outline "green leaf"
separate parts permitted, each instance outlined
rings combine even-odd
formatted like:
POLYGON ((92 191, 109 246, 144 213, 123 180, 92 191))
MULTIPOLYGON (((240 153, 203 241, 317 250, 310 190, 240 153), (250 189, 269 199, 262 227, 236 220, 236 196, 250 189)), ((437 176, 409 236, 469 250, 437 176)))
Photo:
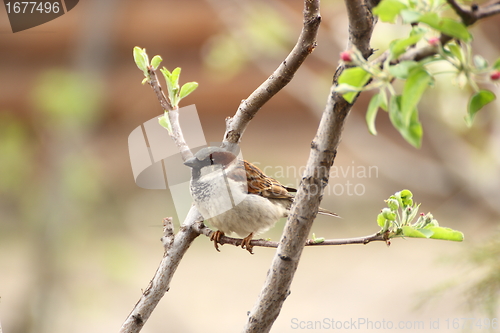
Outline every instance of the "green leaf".
POLYGON ((133 50, 133 54, 134 60, 139 69, 143 71, 145 75, 147 75, 149 63, 148 57, 146 51, 146 49, 140 49, 142 48, 136 46, 133 50))
POLYGON ((412 191, 405 189, 401 191, 396 194, 401 198, 401 201, 404 206, 411 206, 413 203, 412 199, 413 197, 412 191))
POLYGON ((167 86, 168 96, 169 99, 173 107, 174 107, 178 106, 179 98, 179 86, 178 82, 181 70, 181 68, 177 67, 171 72, 169 72, 164 66, 160 71, 162 72, 165 78, 167 86))
POLYGON ((456 38, 466 42, 470 42, 472 40, 472 36, 469 32, 464 24, 455 20, 448 18, 442 18, 442 19, 439 25, 440 29, 437 29, 444 33, 448 35, 456 38))
POLYGON ((167 82, 171 103, 173 107, 177 107, 179 103, 180 98, 179 97, 179 77, 181 72, 181 68, 177 67, 171 72, 170 81, 169 83, 167 82))
POLYGON ((179 87, 178 80, 179 82, 179 77, 181 72, 181 68, 179 66, 172 71, 170 78, 170 81, 172 85, 172 87, 178 89, 179 87))
MULTIPOLYGON (((345 69, 338 79, 338 83, 339 85, 336 90, 338 93, 338 90, 343 83, 361 90, 364 85, 370 80, 371 76, 368 72, 359 67, 354 67, 352 68, 345 69)), ((343 94, 343 98, 349 103, 350 103, 351 105, 358 93, 357 90, 353 92, 348 92, 343 94)))
POLYGON ((151 61, 151 65, 155 71, 157 69, 162 61, 162 60, 161 56, 157 55, 156 56, 155 55, 151 61))
POLYGON ((163 127, 167 129, 170 135, 172 134, 172 129, 170 121, 168 117, 168 112, 165 112, 163 116, 158 118, 159 122, 159 124, 163 127))
POLYGON ((377 217, 377 221, 378 225, 382 228, 385 226, 385 222, 386 220, 382 213, 379 213, 377 217))
POLYGON ((393 59, 397 59, 400 55, 404 53, 408 47, 413 45, 415 44, 422 39, 423 35, 424 34, 416 34, 404 39, 394 40, 394 41, 390 43, 390 47, 391 57, 393 59))
POLYGON ((475 55, 473 58, 474 63, 477 69, 479 70, 483 70, 487 68, 488 67, 488 63, 483 57, 479 55, 475 55))
POLYGON ((408 24, 418 22, 418 20, 422 15, 421 13, 414 10, 408 9, 402 9, 400 13, 401 16, 404 24, 408 24))
POLYGON ((437 27, 439 26, 440 18, 438 14, 433 12, 429 12, 420 16, 417 21, 428 25, 429 26, 435 29, 439 30, 437 27))
POLYGON ((387 207, 385 208, 383 208, 381 212, 383 216, 386 220, 395 221, 397 216, 395 212, 391 209, 387 207))
POLYGON ((381 108, 386 111, 388 111, 388 105, 387 96, 385 90, 386 89, 381 89, 379 93, 380 96, 379 97, 380 108, 381 108))
POLYGON ((403 124, 407 126, 410 124, 410 120, 422 95, 427 88, 433 77, 422 67, 416 67, 411 70, 405 83, 401 100, 401 111, 403 124))
POLYGON ((464 235, 462 232, 448 228, 444 227, 429 226, 431 227, 427 227, 423 230, 430 230, 433 234, 429 238, 436 239, 454 241, 463 241, 464 239, 464 235))
POLYGON ((160 70, 164 76, 166 82, 167 88, 168 96, 167 96, 173 106, 175 106, 173 102, 174 102, 175 96, 172 86, 171 80, 172 74, 167 68, 164 67, 161 69, 160 70))
POLYGON ((408 76, 410 71, 414 68, 419 65, 417 62, 413 61, 402 61, 394 66, 390 66, 388 70, 390 74, 397 78, 403 79, 407 79, 408 76))
POLYGON ((403 236, 407 237, 416 238, 428 238, 432 237, 433 233, 433 231, 432 230, 424 229, 417 229, 410 226, 403 226, 402 228, 403 232, 403 236))
POLYGON ((171 72, 166 68, 164 67, 161 69, 160 70, 164 76, 165 80, 168 82, 170 82, 171 72))
POLYGON ((400 132, 403 128, 403 124, 401 118, 400 104, 401 100, 401 95, 392 95, 389 102, 389 117, 394 127, 400 132))
POLYGON ((375 122, 378 109, 381 103, 381 97, 380 93, 378 93, 373 96, 370 101, 366 114, 366 120, 369 132, 373 135, 376 135, 377 133, 375 126, 375 122))
POLYGON ((476 113, 483 107, 487 104, 491 102, 496 98, 495 94, 488 90, 481 90, 474 94, 471 98, 469 102, 468 109, 468 113, 465 118, 465 120, 468 126, 471 126, 476 113))
POLYGON ((452 55, 455 57, 462 63, 464 62, 464 56, 463 51, 461 47, 454 43, 449 43, 447 46, 449 49, 452 55))
POLYGON ((390 199, 386 200, 388 208, 389 208, 394 211, 397 211, 395 210, 399 209, 399 202, 398 200, 393 198, 388 198, 390 199))
POLYGON ((498 58, 493 65, 493 69, 495 69, 500 70, 500 58, 498 58))
POLYGON ((196 82, 187 82, 189 83, 185 83, 181 88, 179 97, 182 99, 189 95, 191 93, 198 87, 198 83, 196 82))
POLYGON ((420 148, 422 140, 423 133, 423 129, 421 124, 418 118, 418 111, 415 107, 412 114, 409 126, 405 130, 401 132, 402 136, 406 139, 406 141, 412 145, 416 148, 420 148))
POLYGON ((468 31, 465 25, 455 20, 448 18, 440 18, 437 13, 431 12, 421 15, 418 21, 427 25, 447 35, 467 42, 471 41, 472 37, 468 31))
POLYGON ((392 95, 389 104, 389 117, 393 125, 400 133, 407 142, 411 144, 416 148, 420 148, 423 134, 423 130, 421 125, 418 119, 418 112, 416 108, 412 112, 410 120, 410 123, 406 125, 403 121, 402 117, 401 108, 401 95, 392 95))
POLYGON ((378 6, 373 9, 373 14, 379 16, 381 21, 386 22, 395 23, 395 20, 400 11, 407 8, 407 5, 397 0, 382 0, 378 5, 378 6))

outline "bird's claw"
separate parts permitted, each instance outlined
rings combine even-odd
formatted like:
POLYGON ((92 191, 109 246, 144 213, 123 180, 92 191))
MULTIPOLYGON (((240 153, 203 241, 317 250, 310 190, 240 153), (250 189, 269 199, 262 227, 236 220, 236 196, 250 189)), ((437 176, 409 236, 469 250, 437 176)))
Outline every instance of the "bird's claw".
POLYGON ((218 230, 212 233, 210 237, 210 240, 214 242, 214 246, 217 251, 220 252, 220 250, 218 244, 220 244, 220 240, 223 235, 224 237, 224 233, 222 231, 218 230))
POLYGON ((248 236, 242 239, 241 247, 244 249, 245 249, 251 254, 253 254, 252 249, 253 249, 253 245, 251 245, 252 237, 253 237, 253 233, 250 233, 248 236))

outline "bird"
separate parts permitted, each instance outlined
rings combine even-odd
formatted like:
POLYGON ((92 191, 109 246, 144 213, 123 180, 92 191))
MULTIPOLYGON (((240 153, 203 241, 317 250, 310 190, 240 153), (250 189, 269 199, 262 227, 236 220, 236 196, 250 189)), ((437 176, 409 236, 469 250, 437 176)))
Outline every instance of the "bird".
MULTIPOLYGON (((215 249, 219 251, 218 244, 222 236, 230 234, 234 232, 243 238, 241 246, 253 255, 251 242, 252 238, 270 229, 281 217, 287 217, 295 197, 290 193, 297 191, 293 188, 284 186, 277 180, 264 174, 258 167, 248 161, 239 159, 235 154, 221 147, 207 147, 200 150, 192 157, 183 163, 191 169, 190 191, 195 205, 204 219, 213 227, 218 229, 211 234, 210 240, 214 242, 215 249)), ((320 207, 318 213, 338 217, 335 213, 320 207)))

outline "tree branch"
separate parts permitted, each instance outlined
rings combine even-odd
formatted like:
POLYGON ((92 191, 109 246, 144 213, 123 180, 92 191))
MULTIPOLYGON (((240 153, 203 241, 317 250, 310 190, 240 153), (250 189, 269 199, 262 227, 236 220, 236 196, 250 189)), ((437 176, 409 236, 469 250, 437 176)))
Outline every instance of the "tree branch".
POLYGON ((500 1, 496 0, 497 1, 491 1, 490 3, 484 4, 477 9, 476 14, 477 20, 482 19, 499 14, 500 14, 500 1))
MULTIPOLYGON (((450 5, 461 18, 464 24, 468 26, 481 19, 500 14, 500 1, 496 0, 481 6, 473 5, 470 10, 466 10, 453 0, 447 0, 450 5)), ((398 59, 393 61, 393 63, 404 61, 418 61, 428 57, 430 57, 438 53, 438 46, 427 45, 417 48, 411 48, 401 55, 398 59)), ((389 55, 389 51, 386 51, 371 62, 374 64, 382 65, 389 55)), ((453 39, 449 36, 441 33, 440 40, 441 45, 444 45, 453 39)))
POLYGON ((365 59, 374 53, 370 45, 370 41, 374 26, 377 18, 372 15, 371 10, 372 2, 367 2, 363 0, 345 0, 345 3, 348 15, 349 23, 349 44, 347 48, 350 49, 353 45, 362 53, 365 59))
POLYGON ((201 217, 194 205, 189 212, 184 223, 172 241, 164 242, 172 236, 170 232, 173 231, 168 226, 164 228, 164 234, 162 241, 166 244, 172 244, 169 246, 164 246, 169 250, 166 251, 154 276, 138 302, 123 324, 119 332, 122 333, 136 333, 140 331, 163 296, 169 290, 170 282, 183 256, 190 246, 192 242, 199 234, 193 227, 196 222, 201 220, 201 217))
POLYGON ((177 107, 172 107, 172 106, 164 94, 161 86, 157 78, 155 70, 149 65, 148 72, 150 79, 148 82, 151 87, 154 91, 159 101, 161 106, 168 114, 172 130, 169 134, 174 141, 179 150, 184 161, 192 157, 193 155, 186 142, 184 138, 182 130, 180 126, 179 119, 179 111, 177 107))
POLYGON ((500 13, 500 1, 496 0, 489 3, 478 6, 477 4, 473 4, 469 10, 465 9, 454 0, 447 0, 448 4, 450 5, 457 15, 461 18, 463 23, 467 26, 474 24, 477 20, 498 14, 500 13))
MULTIPOLYGON (((314 49, 316 45, 315 39, 321 19, 319 15, 319 4, 317 0, 305 0, 304 25, 297 43, 285 60, 272 75, 245 100, 240 105, 233 119, 227 119, 227 128, 224 137, 224 142, 230 149, 232 144, 238 143, 248 123, 265 103, 289 82, 305 59, 314 49)), ((180 230, 175 236, 172 242, 173 229, 169 220, 164 220, 164 235, 162 241, 166 250, 164 257, 159 266, 154 277, 138 302, 121 327, 120 333, 126 333, 139 332, 164 294, 169 288, 170 281, 184 254, 192 242, 200 233, 193 228, 196 221, 203 219, 193 205, 180 230)), ((150 67, 148 71, 150 78, 148 82, 153 89, 163 109, 168 113, 172 129, 171 136, 179 149, 185 161, 193 155, 184 139, 178 119, 178 110, 172 107, 162 90, 154 70, 150 67)))
POLYGON ((278 67, 270 77, 265 81, 246 99, 241 102, 235 115, 231 118, 226 118, 226 130, 223 141, 225 146, 230 149, 232 145, 236 144, 240 141, 241 137, 249 122, 264 104, 291 81, 294 75, 305 59, 312 52, 316 46, 316 36, 320 24, 321 18, 319 14, 319 0, 305 0, 303 27, 301 33, 295 46, 283 62, 278 67))
MULTIPOLYGON (((186 252, 194 239, 200 234, 191 227, 197 222, 203 219, 194 205, 190 210, 178 233, 174 236, 172 218, 165 218, 163 222, 164 227, 162 241, 165 250, 163 258, 153 278, 140 299, 121 327, 120 333, 135 333, 140 331, 156 306, 163 296, 169 289, 170 282, 183 256, 186 252)), ((179 121, 179 110, 172 107, 163 93, 161 86, 158 81, 155 71, 149 66, 148 71, 150 79, 148 82, 156 94, 162 108, 168 113, 172 131, 169 134, 179 149, 184 161, 193 156, 184 138, 179 121)))
MULTIPOLYGON (((352 106, 334 91, 338 77, 343 70, 341 65, 336 71, 328 100, 316 135, 311 145, 310 155, 305 172, 294 200, 285 228, 275 255, 264 286, 255 305, 250 312, 244 331, 249 332, 269 332, 280 311, 283 304, 290 291, 289 289, 299 262, 302 251, 306 243, 307 237, 317 213, 324 189, 328 182, 330 169, 334 161, 346 118, 352 106)), ((365 47, 365 51, 370 50, 369 43, 373 29, 373 25, 375 21, 370 14, 363 23, 365 35, 352 35, 360 31, 350 28, 350 41, 365 47)), ((349 19, 357 19, 367 14, 363 6, 351 6, 350 1, 346 0, 346 4, 350 9, 349 19)), ((355 27, 354 22, 350 22, 350 27, 355 27)))
MULTIPOLYGON (((306 240, 305 246, 332 246, 354 244, 367 244, 374 241, 388 241, 385 236, 379 233, 376 233, 368 236, 340 239, 329 239, 319 242, 316 240, 310 239, 306 240)), ((278 248, 279 242, 264 240, 263 238, 258 240, 252 240, 249 245, 259 247, 278 248)), ((214 231, 209 228, 202 222, 198 222, 193 225, 193 229, 200 234, 210 237, 214 231)), ((241 246, 243 239, 239 238, 234 238, 226 236, 222 236, 219 241, 220 245, 228 244, 236 246, 241 246)))
POLYGON ((150 66, 148 68, 149 80, 147 81, 155 93, 157 97, 162 108, 167 112, 173 110, 173 108, 169 101, 164 94, 161 85, 158 80, 157 77, 155 70, 150 66))

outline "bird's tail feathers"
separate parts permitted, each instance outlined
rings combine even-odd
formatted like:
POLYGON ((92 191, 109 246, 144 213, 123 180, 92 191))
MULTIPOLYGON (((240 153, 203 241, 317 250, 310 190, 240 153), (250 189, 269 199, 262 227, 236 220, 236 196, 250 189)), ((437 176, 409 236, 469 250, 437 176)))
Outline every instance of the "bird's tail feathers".
POLYGON ((332 212, 326 209, 319 207, 318 212, 319 213, 321 214, 335 217, 340 218, 340 216, 335 213, 332 212))

